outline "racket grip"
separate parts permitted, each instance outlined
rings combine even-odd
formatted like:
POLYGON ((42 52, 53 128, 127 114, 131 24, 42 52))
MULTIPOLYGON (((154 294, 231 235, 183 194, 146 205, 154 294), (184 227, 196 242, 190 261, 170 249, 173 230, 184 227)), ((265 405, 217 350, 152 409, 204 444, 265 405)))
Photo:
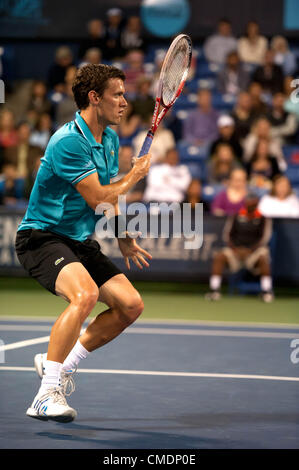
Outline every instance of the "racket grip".
POLYGON ((144 155, 148 154, 150 148, 152 143, 153 137, 153 133, 150 131, 149 131, 145 139, 139 154, 138 157, 138 158, 143 156, 144 155))

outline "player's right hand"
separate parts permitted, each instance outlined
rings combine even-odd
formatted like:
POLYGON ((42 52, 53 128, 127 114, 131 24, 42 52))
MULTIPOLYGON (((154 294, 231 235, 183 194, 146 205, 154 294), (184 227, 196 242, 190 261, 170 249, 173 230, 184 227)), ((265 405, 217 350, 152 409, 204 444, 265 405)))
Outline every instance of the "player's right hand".
POLYGON ((134 173, 138 180, 139 180, 145 177, 148 173, 150 166, 150 164, 151 154, 147 154, 140 157, 135 157, 132 159, 133 165, 133 169, 134 173))

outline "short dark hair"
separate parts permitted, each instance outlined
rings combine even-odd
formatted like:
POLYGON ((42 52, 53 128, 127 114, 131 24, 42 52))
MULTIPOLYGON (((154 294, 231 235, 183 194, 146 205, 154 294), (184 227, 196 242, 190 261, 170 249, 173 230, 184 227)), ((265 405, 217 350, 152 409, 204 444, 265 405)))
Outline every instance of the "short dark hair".
POLYGON ((102 96, 106 88, 107 88, 109 79, 118 78, 125 81, 125 74, 119 69, 113 66, 98 64, 88 64, 81 67, 77 70, 76 76, 72 86, 72 89, 75 101, 79 109, 86 109, 89 105, 88 93, 92 90, 98 93, 99 96, 102 96))

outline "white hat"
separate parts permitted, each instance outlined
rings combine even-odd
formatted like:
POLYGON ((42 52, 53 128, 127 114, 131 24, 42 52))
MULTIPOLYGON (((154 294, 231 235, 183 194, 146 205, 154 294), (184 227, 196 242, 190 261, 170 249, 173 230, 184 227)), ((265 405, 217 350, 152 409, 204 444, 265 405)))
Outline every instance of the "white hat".
POLYGON ((219 117, 217 123, 218 127, 233 126, 235 124, 234 120, 231 116, 227 115, 223 115, 219 117))

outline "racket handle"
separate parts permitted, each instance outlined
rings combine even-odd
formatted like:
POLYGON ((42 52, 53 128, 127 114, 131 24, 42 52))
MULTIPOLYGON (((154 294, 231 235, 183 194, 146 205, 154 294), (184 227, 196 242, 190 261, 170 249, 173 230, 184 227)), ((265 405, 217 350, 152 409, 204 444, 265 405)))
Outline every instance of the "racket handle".
POLYGON ((138 158, 143 156, 144 155, 148 154, 149 150, 151 146, 154 135, 153 134, 151 131, 149 131, 145 139, 139 154, 138 157, 138 158))

